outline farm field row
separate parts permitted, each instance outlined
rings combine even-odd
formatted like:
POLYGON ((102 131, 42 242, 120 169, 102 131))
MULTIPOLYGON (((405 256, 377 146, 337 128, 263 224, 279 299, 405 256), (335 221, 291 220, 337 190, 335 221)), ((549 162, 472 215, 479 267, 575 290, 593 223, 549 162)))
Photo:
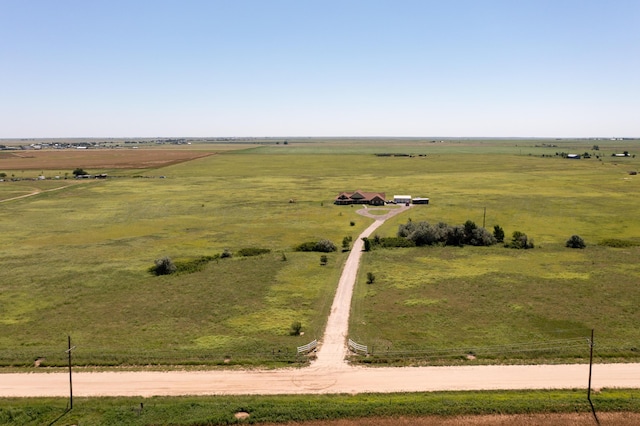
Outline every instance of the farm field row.
MULTIPOLYGON (((508 233, 519 229, 535 239, 537 248, 524 252, 496 246, 489 248, 421 248, 376 250, 365 256, 352 313, 352 336, 373 347, 412 351, 453 348, 480 354, 482 348, 534 343, 541 340, 583 337, 595 327, 603 358, 633 358, 640 345, 637 323, 639 247, 615 248, 596 245, 607 237, 639 242, 640 225, 631 212, 639 211, 638 182, 628 171, 639 166, 635 158, 575 160, 521 155, 522 141, 482 147, 437 146, 438 151, 419 157, 378 157, 372 151, 428 152, 429 147, 388 144, 374 148, 347 143, 346 155, 337 146, 252 148, 201 156, 208 151, 199 145, 190 161, 147 169, 113 171, 113 164, 96 164, 91 173, 113 172, 118 178, 90 182, 1 204, 0 216, 1 271, 0 302, 0 361, 5 365, 27 366, 42 358, 42 365, 63 365, 67 334, 78 348, 74 357, 80 365, 286 363, 294 361, 295 347, 321 336, 345 254, 331 253, 326 266, 320 265, 319 254, 293 252, 292 246, 326 237, 339 246, 344 236, 357 236, 370 222, 348 207, 331 204, 338 191, 359 189, 430 197, 432 203, 390 220, 378 234, 393 237, 399 224, 410 219, 459 224, 469 219, 489 227, 499 223, 508 233), (268 248, 272 253, 256 257, 221 259, 192 274, 153 277, 147 270, 159 256, 188 260, 249 247, 268 248), (564 249, 564 242, 572 233, 582 235, 589 247, 580 251, 564 249), (302 322, 304 336, 288 336, 293 321, 302 322), (379 277, 373 285, 365 284, 367 270, 379 277)), ((0 197, 55 186, 55 181, 0 182, 0 197)), ((554 353, 516 354, 515 359, 556 359, 554 353)), ((562 355, 578 359, 589 354, 584 349, 562 355)), ((509 353, 486 356, 508 363, 509 353)))

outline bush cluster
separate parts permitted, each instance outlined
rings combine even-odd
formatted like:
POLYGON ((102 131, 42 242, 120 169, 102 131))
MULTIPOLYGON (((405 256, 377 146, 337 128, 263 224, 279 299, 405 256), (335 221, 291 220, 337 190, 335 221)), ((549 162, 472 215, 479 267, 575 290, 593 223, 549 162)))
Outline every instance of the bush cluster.
POLYGON ((168 275, 176 272, 177 268, 173 261, 169 257, 165 256, 154 261, 154 266, 149 268, 149 272, 154 274, 158 276, 164 275, 168 275))
POLYGON ((585 241, 580 236, 576 235, 572 235, 566 242, 566 247, 573 248, 577 248, 582 249, 586 247, 585 241))
POLYGON ((326 239, 322 239, 316 242, 306 242, 299 245, 295 247, 295 251, 310 252, 324 252, 326 253, 336 251, 338 247, 334 243, 326 239))
POLYGON ((402 248, 415 247, 416 245, 412 240, 402 237, 380 237, 376 235, 372 238, 362 238, 365 243, 365 251, 368 251, 372 248, 402 248))
POLYGON ((417 222, 409 221, 408 223, 400 225, 397 233, 398 237, 405 238, 413 242, 416 246, 445 245, 461 246, 465 245, 482 246, 489 246, 497 243, 497 238, 484 228, 478 226, 472 221, 468 220, 462 225, 451 226, 443 222, 433 225, 426 222, 417 222))
POLYGON ((529 249, 534 248, 534 244, 533 239, 530 239, 525 233, 518 231, 514 231, 511 242, 504 245, 508 248, 521 249, 529 249))

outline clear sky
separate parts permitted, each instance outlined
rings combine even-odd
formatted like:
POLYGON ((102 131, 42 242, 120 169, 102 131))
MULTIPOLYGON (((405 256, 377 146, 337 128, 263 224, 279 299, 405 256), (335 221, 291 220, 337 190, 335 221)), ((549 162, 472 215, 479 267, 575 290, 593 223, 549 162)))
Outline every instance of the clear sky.
POLYGON ((298 136, 623 137, 640 136, 640 0, 362 0, 175 0, 0 0, 0 138, 61 137, 247 136, 298 136))

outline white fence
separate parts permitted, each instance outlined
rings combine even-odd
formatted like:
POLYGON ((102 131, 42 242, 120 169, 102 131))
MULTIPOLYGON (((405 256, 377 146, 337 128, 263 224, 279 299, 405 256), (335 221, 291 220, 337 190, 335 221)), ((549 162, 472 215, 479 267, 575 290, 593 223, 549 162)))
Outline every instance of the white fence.
POLYGON ((297 352, 298 354, 311 352, 313 350, 317 347, 317 340, 315 340, 305 345, 297 347, 297 352))
POLYGON ((348 341, 348 345, 349 349, 356 353, 368 354, 368 349, 366 345, 362 345, 357 343, 350 339, 348 341))

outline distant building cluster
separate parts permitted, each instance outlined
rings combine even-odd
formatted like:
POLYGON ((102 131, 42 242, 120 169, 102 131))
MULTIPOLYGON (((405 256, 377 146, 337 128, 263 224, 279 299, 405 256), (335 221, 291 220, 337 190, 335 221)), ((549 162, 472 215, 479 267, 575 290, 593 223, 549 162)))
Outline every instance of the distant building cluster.
POLYGON ((72 142, 68 141, 64 142, 41 142, 18 145, 0 145, 0 150, 28 150, 73 149, 110 149, 126 147, 131 147, 132 144, 134 148, 139 144, 150 144, 161 145, 165 144, 178 145, 189 145, 192 143, 184 139, 158 139, 154 140, 129 140, 109 141, 84 141, 72 142))
POLYGON ((419 197, 412 198, 412 195, 394 195, 393 200, 385 200, 385 192, 367 192, 359 190, 354 192, 341 192, 335 199, 334 204, 341 205, 351 205, 355 204, 374 205, 397 204, 429 204, 429 198, 419 197))

